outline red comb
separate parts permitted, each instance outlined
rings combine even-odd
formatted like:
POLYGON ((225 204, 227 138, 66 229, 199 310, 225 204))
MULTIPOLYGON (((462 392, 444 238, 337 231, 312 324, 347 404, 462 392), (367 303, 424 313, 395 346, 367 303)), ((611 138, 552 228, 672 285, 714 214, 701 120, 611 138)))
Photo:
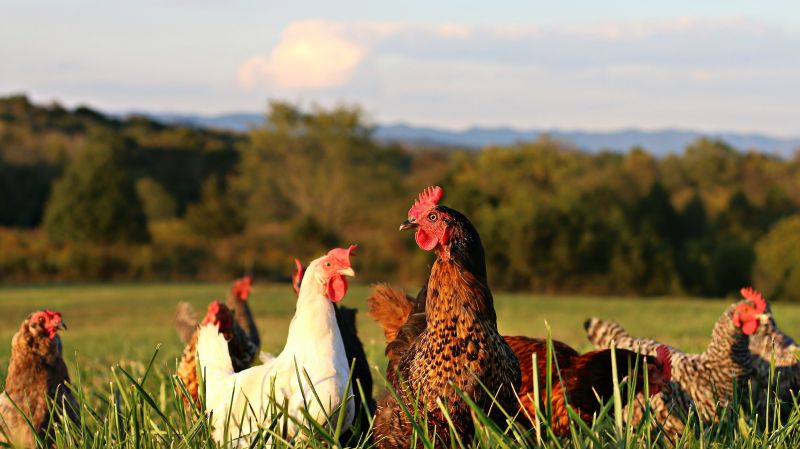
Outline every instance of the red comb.
POLYGON ((349 256, 355 256, 354 252, 357 248, 357 245, 351 245, 348 249, 340 248, 336 248, 329 251, 328 255, 341 263, 346 267, 351 267, 349 256))
POLYGON ((300 261, 296 258, 294 259, 296 266, 296 271, 292 278, 292 286, 296 294, 299 294, 299 291, 305 269, 300 261))
POLYGON ((233 289, 234 296, 238 299, 243 301, 249 299, 250 292, 252 285, 252 278, 248 276, 239 279, 234 282, 233 289))
POLYGON ((672 356, 668 348, 664 345, 659 345, 656 349, 657 359, 662 365, 662 375, 666 381, 671 380, 672 368, 671 360, 672 356))
POLYGON ((758 313, 763 313, 766 309, 767 304, 760 292, 759 292, 751 287, 747 287, 741 289, 740 293, 745 299, 753 303, 758 313))
POLYGON ((443 196, 443 189, 438 186, 430 186, 422 191, 419 195, 418 198, 408 212, 408 216, 415 218, 426 212, 431 208, 438 204, 443 196))

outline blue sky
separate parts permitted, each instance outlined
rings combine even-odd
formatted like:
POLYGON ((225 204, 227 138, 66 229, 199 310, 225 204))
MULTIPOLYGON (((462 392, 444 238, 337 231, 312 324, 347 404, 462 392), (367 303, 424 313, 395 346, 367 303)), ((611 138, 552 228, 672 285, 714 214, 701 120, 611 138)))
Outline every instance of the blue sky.
POLYGON ((329 105, 341 102, 360 103, 376 122, 398 121, 455 128, 473 125, 500 125, 600 130, 634 127, 649 129, 677 127, 714 131, 756 131, 788 136, 800 135, 800 1, 690 1, 454 2, 381 2, 331 1, 293 2, 182 0, 105 1, 85 0, 39 2, 2 0, 0 13, 0 94, 25 91, 39 101, 57 100, 68 105, 86 103, 108 111, 215 113, 264 110, 268 98, 329 105))

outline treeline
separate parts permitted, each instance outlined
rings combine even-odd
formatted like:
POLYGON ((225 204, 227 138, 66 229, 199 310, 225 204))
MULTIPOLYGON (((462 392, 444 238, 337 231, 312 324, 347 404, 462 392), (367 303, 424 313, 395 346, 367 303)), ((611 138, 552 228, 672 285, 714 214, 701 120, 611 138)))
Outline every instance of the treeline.
POLYGON ((162 124, 144 117, 113 118, 84 107, 73 110, 32 104, 25 96, 0 98, 0 275, 10 282, 110 279, 225 279, 246 272, 272 280, 289 276, 292 257, 308 258, 331 246, 359 242, 359 277, 369 280, 388 279, 417 287, 431 256, 415 249, 412 237, 395 231, 420 188, 435 183, 445 187, 446 203, 465 212, 482 233, 493 288, 559 292, 723 296, 752 281, 774 299, 800 300, 800 158, 784 160, 753 151, 741 152, 720 141, 700 139, 680 154, 657 159, 639 147, 624 153, 587 154, 561 142, 547 139, 477 152, 415 148, 377 142, 361 110, 355 107, 303 110, 286 103, 272 103, 262 126, 242 134, 162 124))

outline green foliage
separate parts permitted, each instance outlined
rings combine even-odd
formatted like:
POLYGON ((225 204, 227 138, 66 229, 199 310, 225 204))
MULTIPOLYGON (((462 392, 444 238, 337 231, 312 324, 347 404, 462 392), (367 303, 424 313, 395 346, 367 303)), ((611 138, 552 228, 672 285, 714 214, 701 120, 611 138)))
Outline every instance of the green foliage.
POLYGON ((175 218, 176 214, 176 203, 170 194, 156 181, 151 178, 143 178, 136 182, 136 190, 139 197, 142 202, 145 213, 149 222, 152 222, 175 218))
POLYGON ((800 301, 800 213, 778 222, 756 246, 756 260, 754 276, 758 284, 769 298, 796 301, 800 301))
MULTIPOLYGON (((285 263, 295 257, 308 257, 333 246, 359 242, 364 278, 371 280, 397 279, 414 285, 422 281, 433 255, 418 250, 410 236, 395 231, 421 188, 436 183, 445 187, 445 203, 466 213, 482 234, 492 287, 503 289, 533 289, 542 291, 662 295, 724 296, 755 280, 757 288, 768 277, 754 274, 756 244, 776 222, 800 210, 800 158, 791 161, 753 152, 740 152, 718 139, 698 139, 681 153, 658 158, 637 147, 625 153, 587 153, 547 137, 507 147, 491 147, 478 152, 396 146, 376 141, 364 112, 354 106, 303 109, 287 103, 271 103, 263 125, 243 135, 162 124, 145 117, 111 118, 85 107, 70 111, 57 105, 37 106, 24 97, 9 97, 0 101, 0 226, 40 227, 46 196, 57 187, 51 181, 93 144, 91 136, 100 132, 112 135, 125 149, 115 164, 134 180, 154 235, 150 254, 159 254, 168 247, 187 259, 188 270, 174 270, 179 261, 164 262, 158 255, 143 269, 118 266, 114 273, 157 278, 182 277, 187 271, 209 279, 250 268, 275 279, 286 276, 285 263)), ((22 271, 7 272, 13 278, 61 278, 50 263, 33 263, 22 271)), ((759 272, 770 272, 767 260, 759 255, 759 272)))
POLYGON ((200 202, 189 205, 186 216, 187 223, 192 230, 200 236, 209 237, 224 237, 240 233, 244 228, 244 221, 241 211, 241 207, 232 193, 226 190, 218 177, 212 176, 203 184, 202 195, 200 202))
POLYGON ((124 147, 124 142, 111 136, 96 136, 67 168, 63 176, 55 182, 46 209, 44 226, 51 240, 57 243, 67 242, 118 243, 129 243, 146 242, 149 238, 146 226, 146 219, 132 181, 125 172, 120 161, 124 147))

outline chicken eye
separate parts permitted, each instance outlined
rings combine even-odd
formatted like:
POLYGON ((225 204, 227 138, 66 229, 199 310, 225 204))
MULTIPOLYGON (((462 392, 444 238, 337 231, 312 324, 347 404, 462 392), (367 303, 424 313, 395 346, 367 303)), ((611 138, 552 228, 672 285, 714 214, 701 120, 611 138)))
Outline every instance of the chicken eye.
POLYGON ((437 216, 435 213, 433 213, 428 216, 429 221, 433 222, 437 220, 438 217, 437 216))
POLYGON ((326 262, 325 266, 328 267, 332 266, 331 265, 331 264, 330 262, 326 262))

